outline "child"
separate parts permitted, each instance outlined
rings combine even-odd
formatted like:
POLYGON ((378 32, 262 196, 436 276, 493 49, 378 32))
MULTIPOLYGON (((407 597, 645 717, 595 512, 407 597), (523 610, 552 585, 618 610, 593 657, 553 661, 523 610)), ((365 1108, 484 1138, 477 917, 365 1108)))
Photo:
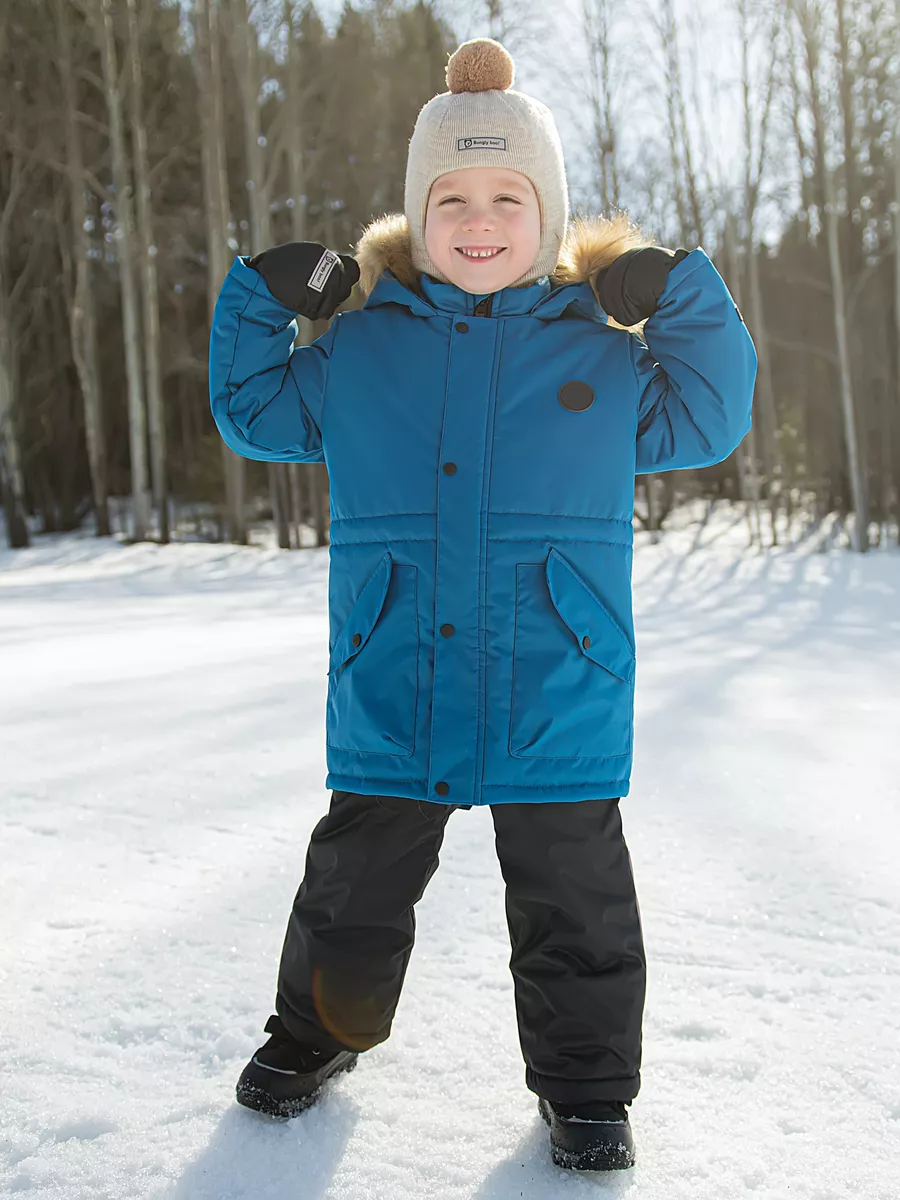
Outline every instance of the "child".
POLYGON ((309 243, 291 243, 234 263, 217 302, 210 357, 212 410, 224 441, 240 455, 268 461, 327 462, 331 487, 330 633, 326 731, 330 810, 314 829, 283 949, 271 1036, 240 1075, 238 1101, 273 1116, 292 1117, 314 1101, 323 1082, 388 1037, 414 938, 414 908, 435 869, 446 821, 456 808, 490 804, 506 894, 518 1027, 529 1087, 549 1125, 553 1162, 579 1170, 630 1168, 635 1151, 626 1108, 638 1094, 645 967, 640 918, 618 804, 630 789, 635 661, 630 584, 634 473, 706 466, 728 457, 748 430, 756 366, 754 347, 731 296, 706 254, 650 246, 624 219, 581 221, 567 231, 568 196, 560 141, 551 114, 541 103, 512 89, 512 60, 498 43, 482 39, 462 45, 447 64, 448 89, 421 109, 410 143, 403 216, 384 217, 365 230, 354 259, 309 243), (295 316, 329 317, 360 279, 365 307, 340 314, 313 346, 294 348, 295 316), (626 330, 646 319, 642 337, 626 330))

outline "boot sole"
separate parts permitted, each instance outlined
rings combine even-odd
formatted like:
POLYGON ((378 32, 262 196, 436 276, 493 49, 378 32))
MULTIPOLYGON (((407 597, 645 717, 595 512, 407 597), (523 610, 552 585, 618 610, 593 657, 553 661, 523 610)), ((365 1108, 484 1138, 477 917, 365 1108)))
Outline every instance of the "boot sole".
POLYGON ((550 1129, 551 1158, 555 1165, 564 1169, 580 1171, 609 1171, 630 1169, 635 1165, 636 1157, 630 1126, 616 1122, 566 1123, 556 1119, 544 1100, 540 1099, 538 1105, 540 1115, 550 1129))
POLYGON ((271 1086, 264 1086, 262 1080, 271 1085, 282 1080, 293 1079, 298 1082, 301 1077, 274 1075, 253 1063, 245 1069, 236 1087, 236 1099, 239 1104, 270 1117, 281 1119, 292 1119, 313 1106, 320 1098, 325 1084, 337 1075, 350 1072, 356 1067, 358 1054, 348 1053, 338 1056, 338 1061, 315 1081, 310 1090, 297 1094, 290 1094, 288 1085, 280 1096, 271 1086))

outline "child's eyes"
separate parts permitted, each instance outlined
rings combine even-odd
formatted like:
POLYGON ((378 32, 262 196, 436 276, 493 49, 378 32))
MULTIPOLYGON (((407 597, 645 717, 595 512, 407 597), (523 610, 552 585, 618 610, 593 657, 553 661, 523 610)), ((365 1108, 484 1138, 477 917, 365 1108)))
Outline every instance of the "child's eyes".
MULTIPOLYGON (((462 197, 448 197, 439 202, 438 207, 441 207, 449 203, 465 202, 462 197)), ((518 204, 522 203, 516 197, 509 195, 501 195, 495 198, 499 200, 511 201, 513 203, 518 204)))

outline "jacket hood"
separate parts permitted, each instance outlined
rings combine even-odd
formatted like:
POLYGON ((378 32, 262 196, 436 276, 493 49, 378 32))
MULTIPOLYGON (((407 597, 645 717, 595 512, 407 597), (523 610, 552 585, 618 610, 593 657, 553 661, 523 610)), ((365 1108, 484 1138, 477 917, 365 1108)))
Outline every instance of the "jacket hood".
MULTIPOLYGON (((593 275, 630 249, 654 244, 624 213, 611 218, 597 217, 579 217, 570 222, 552 279, 556 284, 591 283, 593 275)), ((399 283, 413 293, 418 293, 419 274, 412 262, 409 230, 405 214, 388 214, 374 220, 365 229, 355 248, 355 256, 360 269, 359 287, 364 296, 368 297, 385 271, 389 271, 399 283)), ((616 325, 611 317, 608 323, 616 325)))

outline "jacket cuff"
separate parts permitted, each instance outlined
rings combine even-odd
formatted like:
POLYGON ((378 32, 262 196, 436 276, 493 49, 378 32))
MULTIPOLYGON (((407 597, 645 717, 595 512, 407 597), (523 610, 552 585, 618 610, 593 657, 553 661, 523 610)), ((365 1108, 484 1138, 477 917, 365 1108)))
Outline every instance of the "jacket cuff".
POLYGON ((250 256, 236 256, 227 276, 251 296, 258 296, 268 304, 280 309, 286 314, 290 321, 297 316, 295 309, 285 305, 271 293, 263 277, 259 272, 249 265, 250 256))

